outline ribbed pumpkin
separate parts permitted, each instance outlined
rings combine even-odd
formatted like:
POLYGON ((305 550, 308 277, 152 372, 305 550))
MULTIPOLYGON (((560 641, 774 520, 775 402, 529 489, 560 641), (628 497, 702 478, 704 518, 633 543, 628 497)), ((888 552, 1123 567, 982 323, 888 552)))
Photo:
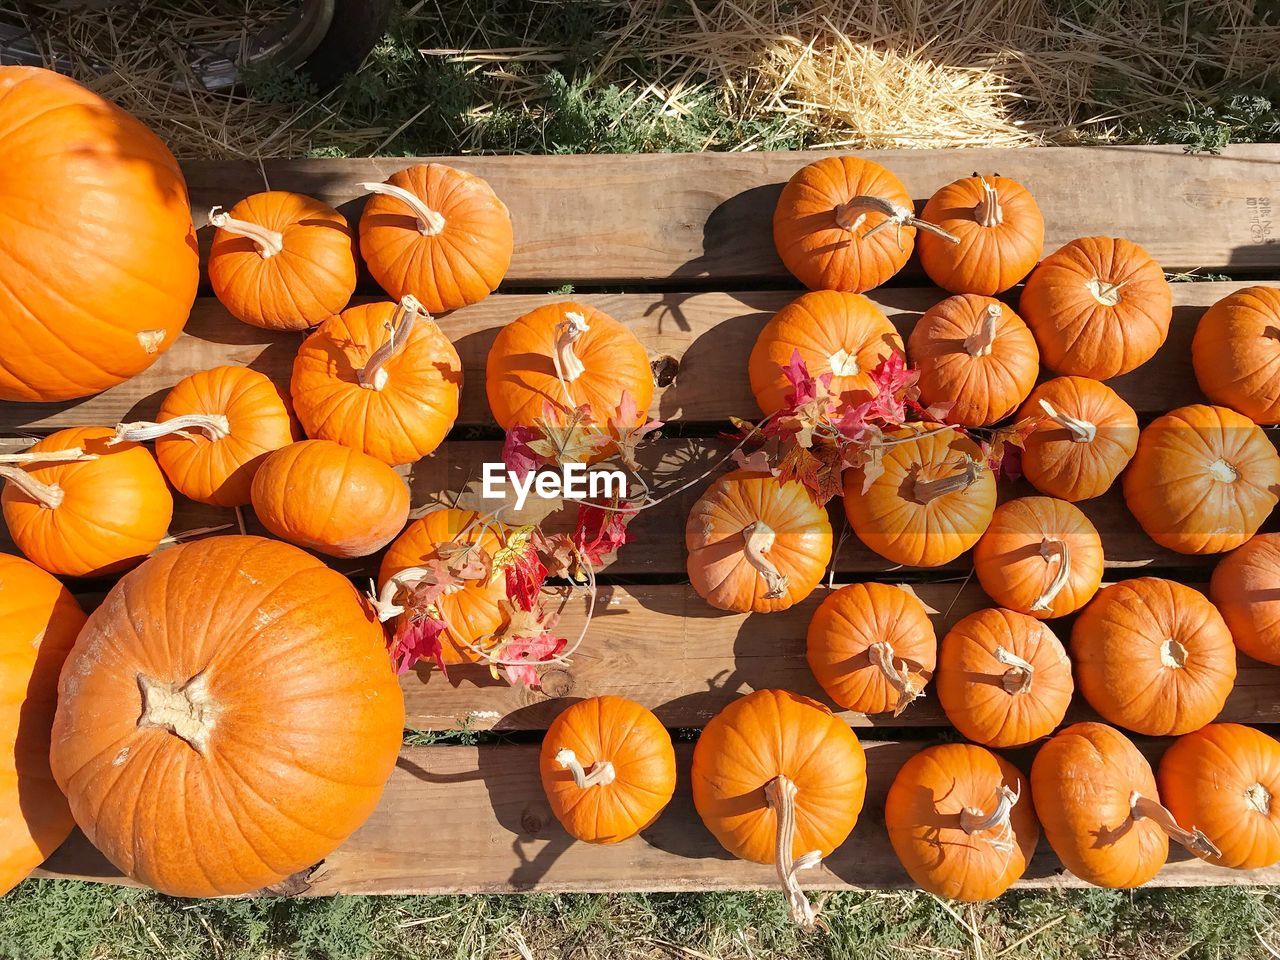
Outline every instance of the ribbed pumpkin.
POLYGON ((870 714, 893 711, 896 716, 923 691, 933 673, 937 655, 937 639, 924 604, 907 588, 872 582, 847 585, 825 597, 811 619, 807 634, 807 659, 812 672, 829 697, 845 709, 870 714))
POLYGON ((1136 453, 1122 480, 1126 504, 1149 536, 1162 547, 1188 554, 1218 553, 1238 547, 1255 534, 1280 499, 1280 456, 1264 431, 1247 418, 1222 406, 1190 405, 1171 411, 1142 429, 1136 453))
POLYGON ((707 723, 694 749, 691 772, 692 798, 703 823, 729 853, 747 861, 775 864, 793 920, 811 927, 818 913, 800 889, 797 871, 813 866, 843 843, 853 828, 864 804, 867 781, 865 754, 854 732, 818 702, 782 690, 759 690, 731 703, 707 723))
POLYGON ((231 536, 186 543, 153 558, 114 586, 79 636, 61 675, 51 754, 52 771, 67 796, 76 821, 91 842, 126 875, 172 896, 241 895, 282 880, 326 857, 373 812, 398 755, 404 723, 403 700, 388 658, 382 631, 348 580, 294 547, 256 537, 231 536))
POLYGON ((177 338, 187 319, 196 294, 199 277, 198 257, 185 182, 175 159, 159 138, 133 117, 68 78, 34 67, 4 66, 0 68, 0 153, 4 158, 0 207, 6 214, 0 256, 5 265, 0 292, 0 401, 58 401, 97 393, 145 370, 177 338))
POLYGON ((1071 241, 1040 263, 1029 277, 1021 295, 1019 313, 1034 333, 1044 365, 1057 373, 1083 376, 1103 380, 1131 371, 1150 359, 1165 342, 1172 316, 1172 293, 1159 264, 1139 245, 1120 238, 1088 237, 1071 241))
POLYGON ((1150 881, 1165 864, 1171 836, 1194 852, 1206 849, 1207 840, 1198 831, 1181 829, 1160 802, 1156 781, 1148 762, 1131 742, 1118 731, 1101 723, 1085 722, 1066 727, 1041 747, 1030 770, 1034 805, 1046 839, 1067 870, 1085 882, 1106 888, 1133 888, 1150 881))
POLYGON ((675 757, 670 735, 654 714, 635 702, 615 696, 587 698, 568 707, 554 719, 544 735, 539 764, 543 787, 554 814, 571 836, 588 843, 611 844, 628 839, 653 823, 673 796, 676 780, 675 757))
POLYGON ((1280 287, 1254 286, 1233 293, 1219 300, 1200 317, 1192 343, 1192 359, 1197 380, 1203 393, 1215 403, 1229 407, 1262 424, 1280 424, 1280 287))
POLYGON ((1071 650, 1081 694, 1104 719, 1133 731, 1154 736, 1176 735, 1195 730, 1214 719, 1224 706, 1236 677, 1236 655, 1230 634, 1220 614, 1204 596, 1192 588, 1170 580, 1147 577, 1118 582, 1103 589, 1076 619, 1071 636, 1071 650))
POLYGON ((147 449, 135 443, 111 443, 115 431, 99 427, 78 427, 56 431, 26 451, 34 459, 17 467, 0 466, 0 476, 7 478, 1 498, 4 518, 15 544, 30 560, 49 572, 63 576, 104 576, 133 567, 158 547, 167 534, 173 511, 173 500, 160 469, 147 449), (59 459, 82 452, 94 459, 59 459))
POLYGON ((376 282, 396 301, 412 294, 430 313, 440 313, 480 301, 496 289, 508 269, 513 251, 513 230, 509 211, 487 182, 481 177, 438 163, 412 165, 391 175, 384 183, 360 183, 360 188, 371 192, 359 222, 359 245, 362 258, 376 282))
POLYGON ((1011 414, 1033 389, 1039 370, 1039 354, 1030 330, 1015 313, 997 299, 970 294, 948 297, 926 311, 913 328, 908 341, 908 354, 918 371, 921 402, 928 406, 939 404, 949 405, 944 421, 967 426, 982 426, 995 423, 1011 414))
POLYGON ((976 543, 990 523, 996 500, 996 483, 977 445, 955 429, 935 424, 918 424, 889 433, 893 443, 883 452, 883 471, 864 493, 864 471, 861 467, 845 472, 844 504, 846 515, 855 533, 869 549, 897 564, 928 567, 938 566, 953 560, 976 543))
POLYGON ((1180 737, 1163 753, 1156 776, 1165 805, 1181 825, 1195 824, 1214 849, 1202 847, 1194 852, 1213 864, 1238 869, 1260 869, 1280 861, 1280 742, 1255 728, 1233 723, 1215 723, 1180 737))
POLYGON ((686 524, 687 567, 692 587, 714 607, 730 611, 765 613, 786 609, 810 594, 822 579, 832 551, 832 531, 826 511, 815 504, 804 485, 798 482, 781 483, 771 475, 737 470, 713 482, 693 506, 686 524))
POLYGON ((958 621, 945 636, 940 647, 935 682, 937 696, 950 722, 968 739, 993 747, 1023 746, 1053 732, 1065 716, 1073 691, 1071 664, 1060 641, 1045 624, 1029 616, 1000 608, 979 609, 958 621))
POLYGON ((86 618, 73 596, 56 579, 22 558, 0 553, 0 897, 12 889, 64 841, 74 825, 67 802, 53 780, 49 767, 49 745, 60 669, 86 618))
POLYGON ((934 284, 954 293, 969 293, 989 296, 1005 291, 1027 276, 1040 258, 1044 240, 1044 221, 1035 199, 1025 187, 1008 177, 972 175, 939 188, 925 205, 920 218, 944 229, 960 241, 956 244, 929 232, 922 232, 916 240, 920 263, 934 284))
POLYGON ((422 314, 420 305, 410 297, 397 304, 386 302, 356 305, 325 321, 303 343, 294 361, 290 390, 298 417, 309 437, 335 441, 391 465, 412 463, 436 450, 456 421, 462 382, 461 362, 453 345, 430 317, 422 314))
POLYGON ((269 532, 292 543, 336 557, 363 557, 387 545, 402 529, 407 521, 410 499, 408 487, 390 466, 365 454, 327 440, 309 440, 288 445, 270 454, 261 464, 251 486, 251 497, 256 517, 269 532))
POLYGON ((1267 663, 1280 665, 1280 534, 1257 534, 1219 562, 1211 578, 1209 596, 1223 617, 1238 650, 1253 658, 1267 663))
POLYGON ((272 330, 306 330, 345 309, 356 287, 357 275, 352 231, 341 213, 317 199, 287 191, 267 191, 244 198, 227 211, 215 207, 208 221, 216 227, 208 259, 209 280, 216 296, 233 316, 246 323, 272 330))
POLYGON ((1044 494, 1075 502, 1099 496, 1109 489, 1132 458, 1138 446, 1139 430, 1136 412, 1109 387, 1099 381, 1082 377, 1060 377, 1038 384, 1017 414, 1018 421, 1039 418, 1035 428, 1025 440, 1020 466, 1028 481, 1044 494))
POLYGON ((894 777, 885 802, 885 825, 896 855, 915 883, 937 896, 964 901, 983 901, 998 897, 1023 875, 1037 845, 1039 830, 1027 781, 1013 765, 984 748, 970 744, 955 743, 930 746, 909 758, 894 777))
POLYGON ((1063 500, 1046 497, 1027 497, 1006 502, 996 508, 991 524, 974 550, 974 569, 985 592, 1000 606, 1041 619, 1059 617, 1082 608, 1099 589, 1104 569, 1103 547, 1097 529, 1079 509, 1063 500))
POLYGON ((875 392, 870 373, 892 353, 903 354, 903 344, 894 326, 873 302, 859 294, 822 290, 806 293, 777 312, 759 333, 749 359, 749 374, 752 391, 763 414, 769 415, 784 407, 795 389, 782 371, 797 351, 812 376, 832 375, 829 389, 845 403, 855 404, 868 399, 875 392))

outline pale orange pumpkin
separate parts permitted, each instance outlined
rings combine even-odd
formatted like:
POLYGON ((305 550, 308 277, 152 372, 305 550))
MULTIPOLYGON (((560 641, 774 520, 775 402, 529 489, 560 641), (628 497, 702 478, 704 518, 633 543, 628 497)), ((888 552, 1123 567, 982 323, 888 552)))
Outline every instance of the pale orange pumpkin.
POLYGON ((1257 534, 1243 545, 1221 559, 1214 571, 1210 583, 1209 596, 1223 617, 1238 650, 1253 658, 1267 663, 1280 665, 1280 533, 1257 534))
POLYGON ((1280 287, 1255 286, 1234 292, 1216 302, 1200 317, 1192 343, 1192 359, 1197 380, 1202 391, 1215 403, 1229 407, 1262 424, 1280 424, 1280 287))

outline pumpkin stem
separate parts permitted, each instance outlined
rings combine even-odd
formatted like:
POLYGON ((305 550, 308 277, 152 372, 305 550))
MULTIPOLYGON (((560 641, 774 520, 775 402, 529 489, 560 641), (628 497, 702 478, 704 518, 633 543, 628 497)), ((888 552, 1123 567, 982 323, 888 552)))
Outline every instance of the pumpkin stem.
POLYGON ((1040 556, 1049 564, 1056 558, 1059 567, 1052 579, 1030 607, 1031 611, 1046 611, 1051 609, 1053 601, 1070 580, 1070 551, 1068 541, 1059 537, 1044 537, 1040 545, 1040 556))
MULTIPOLYGON (((414 587, 426 578, 435 578, 436 572, 424 567, 408 567, 396 573, 387 579, 379 592, 371 582, 370 590, 366 597, 381 624, 408 612, 408 608, 398 603, 396 599, 401 590, 414 587)), ((465 583, 453 583, 443 589, 443 595, 450 595, 465 588, 465 583)), ((438 582, 433 579, 432 583, 438 582)))
POLYGON ((1270 815, 1272 795, 1261 783, 1256 782, 1245 789, 1244 796, 1247 804, 1256 811, 1264 815, 1270 815))
POLYGON ((912 495, 919 504, 926 504, 945 495, 965 490, 980 478, 982 467, 974 458, 965 454, 961 464, 961 472, 952 476, 926 481, 917 478, 913 484, 912 495))
POLYGON ((969 835, 999 827, 1003 829, 1009 826, 1011 811, 1020 799, 1020 793, 1013 790, 1006 784, 1002 784, 998 802, 990 814, 986 814, 979 809, 967 807, 962 810, 960 816, 960 827, 969 835))
POLYGON ((1164 830, 1167 835, 1178 842, 1195 855, 1206 858, 1221 858, 1221 852, 1199 828, 1185 829, 1180 826, 1170 811, 1156 800, 1146 797, 1135 791, 1130 795, 1131 815, 1134 820, 1146 818, 1153 821, 1164 830))
POLYGON ((220 710, 210 693, 205 675, 201 673, 184 683, 162 683, 138 673, 137 680, 142 700, 142 712, 137 723, 138 728, 151 727, 163 729, 185 741, 200 754, 205 753, 220 710))
POLYGON ((993 303, 988 306, 977 331, 965 338, 964 347, 970 357, 987 356, 991 354, 995 338, 996 324, 1002 313, 1001 306, 993 303))
POLYGON ((597 760, 588 768, 584 769, 573 750, 565 748, 557 752, 554 759, 560 765, 569 770, 577 787, 583 789, 598 785, 608 785, 616 779, 616 771, 612 763, 606 760, 597 760))
POLYGON ((260 255, 264 260, 283 252, 283 237, 282 233, 251 222, 233 218, 219 206, 215 206, 209 211, 208 220, 210 224, 233 235, 246 237, 254 241, 260 255))
POLYGON ((858 240, 866 240, 891 225, 895 227, 897 247, 902 250, 902 228, 906 226, 926 230, 957 245, 960 239, 942 228, 916 217, 913 210, 885 198, 867 195, 858 195, 835 207, 835 219, 838 226, 855 235, 858 228, 865 222, 868 211, 881 213, 887 218, 859 236, 858 240))
POLYGON ((46 484, 19 467, 0 463, 0 479, 10 481, 27 496, 45 508, 55 509, 61 506, 65 496, 64 490, 56 484, 46 484))
POLYGON ((574 382, 585 372, 585 368, 573 349, 574 343, 590 329, 583 314, 569 310, 555 327, 556 337, 553 358, 558 376, 561 381, 568 383, 574 382))
POLYGON ((1034 665, 998 644, 993 655, 999 663, 1010 667, 1002 676, 1001 680, 1003 688, 1011 695, 1017 695, 1029 693, 1032 688, 1034 665))
POLYGON ((369 357, 364 367, 357 371, 357 379, 360 387, 379 391, 384 388, 389 376, 382 366, 404 348, 419 317, 431 319, 415 296, 406 294, 399 302, 391 319, 386 326, 389 336, 369 357))
POLYGON ((0 454, 0 464, 22 464, 42 462, 75 462, 99 459, 99 454, 86 453, 82 448, 68 448, 68 449, 49 451, 29 451, 11 454, 0 454))
POLYGON ((1085 284, 1086 288, 1099 303, 1106 306, 1116 306, 1121 300, 1119 291, 1133 278, 1129 278, 1116 282, 1107 282, 1097 277, 1091 277, 1085 284))
POLYGON ((849 353, 846 349, 842 348, 828 358, 830 370, 835 377, 848 377, 857 376, 860 372, 859 366, 856 354, 849 353))
POLYGON ((792 858, 796 824, 795 798, 798 792, 795 783, 782 774, 766 784, 764 790, 767 805, 775 811, 776 821, 775 867, 788 902, 791 919, 806 929, 813 927, 819 911, 808 899, 800 887, 796 874, 800 871, 819 865, 821 861, 821 851, 809 852, 796 859, 792 858))
POLYGON ((785 595, 788 583, 787 576, 780 573, 775 565, 765 556, 773 547, 776 537, 775 533, 764 521, 757 520, 741 530, 744 540, 744 553, 748 562, 766 582, 767 590, 763 599, 776 599, 785 595))
POLYGON ((421 235, 429 237, 440 235, 447 225, 443 215, 427 206, 423 200, 411 191, 387 182, 364 182, 357 185, 362 190, 391 197, 404 203, 414 214, 418 222, 418 229, 421 235))
POLYGON ((896 665, 892 646, 884 641, 877 641, 867 648, 868 660, 883 673, 887 681, 899 695, 894 710, 894 717, 898 716, 922 691, 917 689, 904 665, 904 669, 900 672, 896 665))
POLYGON ((204 430, 211 441, 220 441, 231 434, 228 418, 223 414, 190 414, 172 418, 163 422, 138 421, 116 424, 116 434, 107 440, 108 447, 123 442, 144 442, 168 435, 177 435, 190 440, 196 439, 189 430, 204 430))
POLYGON ((1093 423, 1057 410, 1048 400, 1043 398, 1038 401, 1042 411, 1050 418, 1068 431, 1072 442, 1083 443, 1091 442, 1096 438, 1097 426, 1093 423))
POLYGON ((1233 465, 1221 457, 1210 464, 1209 469, 1209 473, 1215 480, 1225 483, 1233 483, 1238 480, 1240 476, 1239 472, 1233 465))
POLYGON ((1188 656, 1188 652, 1185 646, 1173 638, 1167 638, 1160 646, 1160 658, 1163 666, 1173 669, 1181 669, 1185 667, 1188 656))
POLYGON ((982 227, 995 227, 1003 224, 1003 212, 996 189, 983 176, 978 176, 984 196, 976 205, 974 209, 974 218, 982 227))

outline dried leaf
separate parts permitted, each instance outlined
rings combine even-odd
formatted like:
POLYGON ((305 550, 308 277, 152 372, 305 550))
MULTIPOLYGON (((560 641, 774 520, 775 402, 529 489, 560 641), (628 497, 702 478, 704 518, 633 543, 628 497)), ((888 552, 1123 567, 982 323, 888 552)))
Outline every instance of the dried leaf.
POLYGON ((588 405, 579 406, 566 417, 561 418, 550 404, 544 404, 543 416, 534 422, 541 436, 527 443, 528 448, 547 464, 560 465, 571 463, 586 463, 610 444, 612 440, 596 428, 588 405))
POLYGON ((433 660, 444 674, 446 671, 442 656, 442 644, 441 637, 447 626, 444 621, 426 616, 413 617, 407 614, 400 618, 391 649, 392 659, 398 674, 408 673, 419 660, 433 660))

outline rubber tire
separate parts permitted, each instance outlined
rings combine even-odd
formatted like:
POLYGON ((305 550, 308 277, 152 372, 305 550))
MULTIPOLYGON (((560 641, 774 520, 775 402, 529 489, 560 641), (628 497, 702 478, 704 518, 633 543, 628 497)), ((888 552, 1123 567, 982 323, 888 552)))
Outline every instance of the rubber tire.
POLYGON ((323 91, 335 86, 346 76, 358 68, 386 31, 395 0, 336 0, 333 19, 329 30, 301 69, 323 91))

